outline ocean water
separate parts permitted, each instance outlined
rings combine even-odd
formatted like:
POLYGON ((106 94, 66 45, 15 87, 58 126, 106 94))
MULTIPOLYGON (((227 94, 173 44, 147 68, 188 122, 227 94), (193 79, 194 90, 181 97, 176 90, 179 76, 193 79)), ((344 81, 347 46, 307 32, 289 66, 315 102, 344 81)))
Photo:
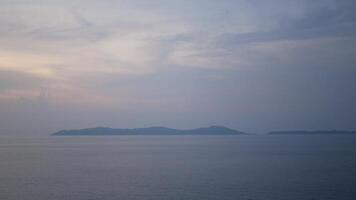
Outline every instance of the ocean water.
POLYGON ((338 136, 332 135, 324 136, 317 136, 126 136, 104 137, 58 137, 22 138, 0 137, 0 200, 7 200, 136 200, 140 199, 155 200, 267 200, 356 200, 356 136, 348 135, 338 136))

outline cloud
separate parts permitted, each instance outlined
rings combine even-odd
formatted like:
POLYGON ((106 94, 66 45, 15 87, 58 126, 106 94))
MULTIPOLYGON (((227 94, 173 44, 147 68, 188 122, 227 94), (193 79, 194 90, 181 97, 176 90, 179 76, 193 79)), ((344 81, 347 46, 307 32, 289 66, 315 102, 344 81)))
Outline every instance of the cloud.
POLYGON ((296 46, 307 46, 302 44, 318 45, 323 38, 338 41, 334 38, 351 37, 356 33, 355 16, 352 11, 356 4, 345 0, 338 3, 331 1, 324 2, 318 1, 311 3, 307 1, 301 1, 290 4, 283 1, 275 1, 273 5, 280 5, 273 8, 268 4, 258 1, 227 1, 219 4, 211 2, 204 4, 205 12, 188 13, 184 16, 174 8, 188 9, 196 3, 170 3, 162 2, 153 4, 149 2, 136 2, 92 1, 83 5, 81 1, 49 2, 36 2, 26 3, 19 1, 15 3, 7 2, 1 9, 1 29, 0 68, 4 70, 20 71, 42 77, 46 77, 55 80, 66 80, 76 77, 96 73, 107 73, 121 75, 145 75, 159 72, 164 66, 189 67, 207 69, 237 69, 256 66, 263 62, 267 63, 275 63, 276 55, 285 52, 292 52, 296 46), (229 11, 233 7, 242 12, 236 14, 229 11), (265 9, 272 9, 274 15, 269 14, 265 9), (218 26, 225 20, 230 20, 223 26, 218 26), (259 24, 258 28, 248 24, 259 24), (207 21, 208 17, 212 19, 207 21))
POLYGON ((185 25, 177 23, 171 24, 162 21, 163 17, 146 11, 127 10, 123 7, 118 11, 106 4, 96 2, 90 6, 76 5, 69 4, 43 3, 32 4, 7 4, 1 8, 1 21, 2 27, 0 31, 3 35, 0 39, 3 44, 0 49, 3 59, 0 63, 0 67, 7 70, 23 70, 29 73, 52 77, 65 76, 72 73, 112 73, 120 75, 150 74, 156 70, 157 64, 162 59, 162 51, 159 47, 163 40, 167 40, 185 32, 189 29, 185 25))
MULTIPOLYGON (((14 73, 25 74, 39 80, 46 79, 46 84, 42 87, 51 87, 52 98, 57 98, 64 102, 76 102, 70 98, 74 95, 88 96, 86 99, 101 99, 93 102, 112 102, 114 96, 110 94, 101 94, 90 86, 92 82, 101 82, 102 74, 119 77, 126 76, 142 76, 158 72, 165 64, 165 54, 169 52, 171 44, 170 40, 188 31, 188 27, 184 24, 176 23, 172 24, 164 22, 162 16, 143 10, 135 10, 118 7, 112 8, 110 2, 101 2, 95 1, 84 5, 77 2, 65 2, 61 3, 55 2, 34 2, 30 4, 22 2, 6 2, 0 9, 0 35, 0 70, 14 73), (91 77, 91 80, 81 82, 81 80, 88 80, 84 77, 91 77)), ((13 91, 2 96, 18 96, 22 94, 35 98, 34 92, 26 92, 21 88, 16 88, 17 91, 13 91)))
POLYGON ((25 89, 41 86, 44 80, 39 79, 36 77, 34 77, 25 73, 8 71, 0 71, 0 91, 3 91, 15 89, 25 89))
POLYGON ((216 35, 209 34, 196 37, 191 40, 180 43, 170 56, 171 62, 183 66, 196 67, 210 69, 242 69, 259 67, 265 65, 272 65, 281 64, 290 65, 294 63, 301 62, 308 64, 323 63, 327 65, 336 64, 332 60, 330 55, 337 54, 350 61, 354 61, 352 51, 346 41, 354 44, 356 32, 356 15, 353 13, 356 7, 356 3, 347 0, 339 2, 333 1, 299 1, 295 4, 287 5, 291 2, 280 2, 280 4, 268 2, 269 6, 259 1, 251 1, 249 4, 255 7, 256 17, 262 17, 257 21, 266 22, 267 25, 262 26, 258 29, 245 32, 227 31, 223 32, 217 31, 216 35), (323 48, 331 48, 327 53, 323 48), (264 11, 273 11, 274 15, 264 11), (315 57, 314 61, 310 57, 311 54, 315 57), (311 62, 303 62, 308 60, 311 62))
POLYGON ((189 12, 185 15, 173 8, 177 7, 183 10, 195 9, 196 3, 161 2, 154 4, 149 2, 93 1, 83 5, 81 1, 49 2, 5 2, 0 9, 1 37, 0 58, 0 69, 28 74, 41 79, 45 78, 57 88, 70 88, 65 85, 78 85, 78 80, 88 76, 100 82, 100 74, 109 74, 119 76, 142 76, 158 73, 168 67, 225 70, 234 70, 260 67, 264 65, 292 64, 300 60, 313 60, 300 53, 305 49, 314 49, 313 55, 320 60, 329 60, 328 55, 333 53, 320 50, 331 44, 336 46, 334 53, 341 50, 346 38, 352 38, 356 31, 354 9, 355 3, 345 0, 340 2, 330 1, 325 2, 318 1, 311 3, 307 1, 301 1, 290 4, 283 1, 276 1, 273 8, 268 4, 258 1, 227 1, 220 3, 209 2, 203 5, 206 11, 189 12), (232 7, 238 9, 239 13, 231 12, 232 7), (273 11, 271 15, 266 9, 273 11))

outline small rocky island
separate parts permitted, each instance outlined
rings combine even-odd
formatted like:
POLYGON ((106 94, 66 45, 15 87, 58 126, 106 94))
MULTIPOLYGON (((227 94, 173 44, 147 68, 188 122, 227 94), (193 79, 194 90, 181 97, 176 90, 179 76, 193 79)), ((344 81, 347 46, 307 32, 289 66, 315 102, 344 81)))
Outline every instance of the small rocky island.
POLYGON ((267 133, 270 135, 341 135, 356 134, 356 131, 352 131, 336 130, 323 130, 311 131, 299 130, 296 130, 292 131, 274 131, 267 133))
POLYGON ((83 129, 71 130, 62 130, 51 135, 56 136, 105 136, 128 135, 246 135, 246 133, 221 126, 211 126, 205 128, 189 129, 185 130, 175 129, 164 127, 152 127, 144 128, 122 129, 116 128, 100 127, 83 129))

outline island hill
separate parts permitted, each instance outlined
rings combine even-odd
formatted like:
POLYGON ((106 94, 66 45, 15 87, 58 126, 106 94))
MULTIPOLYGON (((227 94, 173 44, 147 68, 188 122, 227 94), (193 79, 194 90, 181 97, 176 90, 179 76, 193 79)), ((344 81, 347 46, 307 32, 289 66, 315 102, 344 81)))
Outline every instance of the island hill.
POLYGON ((296 130, 292 131, 274 131, 267 133, 270 135, 341 135, 356 134, 356 131, 352 131, 336 130, 319 130, 313 131, 299 130, 296 130))
POLYGON ((141 128, 125 129, 101 127, 83 129, 71 130, 62 130, 51 135, 56 136, 101 136, 132 135, 246 135, 247 133, 242 132, 221 126, 211 126, 205 128, 189 129, 185 130, 175 129, 164 127, 155 127, 141 128))

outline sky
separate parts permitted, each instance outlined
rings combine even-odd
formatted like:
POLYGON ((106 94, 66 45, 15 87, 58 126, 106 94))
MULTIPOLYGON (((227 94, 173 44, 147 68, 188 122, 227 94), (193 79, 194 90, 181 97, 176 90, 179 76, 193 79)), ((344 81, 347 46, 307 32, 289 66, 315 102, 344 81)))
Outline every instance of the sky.
POLYGON ((307 130, 333 129, 356 130, 356 1, 352 0, 193 0, 189 1, 171 0, 0 0, 0 135, 46 135, 59 130, 104 126, 122 128, 161 126, 184 129, 215 125, 221 125, 247 132, 262 133, 274 130, 300 129, 307 130))

